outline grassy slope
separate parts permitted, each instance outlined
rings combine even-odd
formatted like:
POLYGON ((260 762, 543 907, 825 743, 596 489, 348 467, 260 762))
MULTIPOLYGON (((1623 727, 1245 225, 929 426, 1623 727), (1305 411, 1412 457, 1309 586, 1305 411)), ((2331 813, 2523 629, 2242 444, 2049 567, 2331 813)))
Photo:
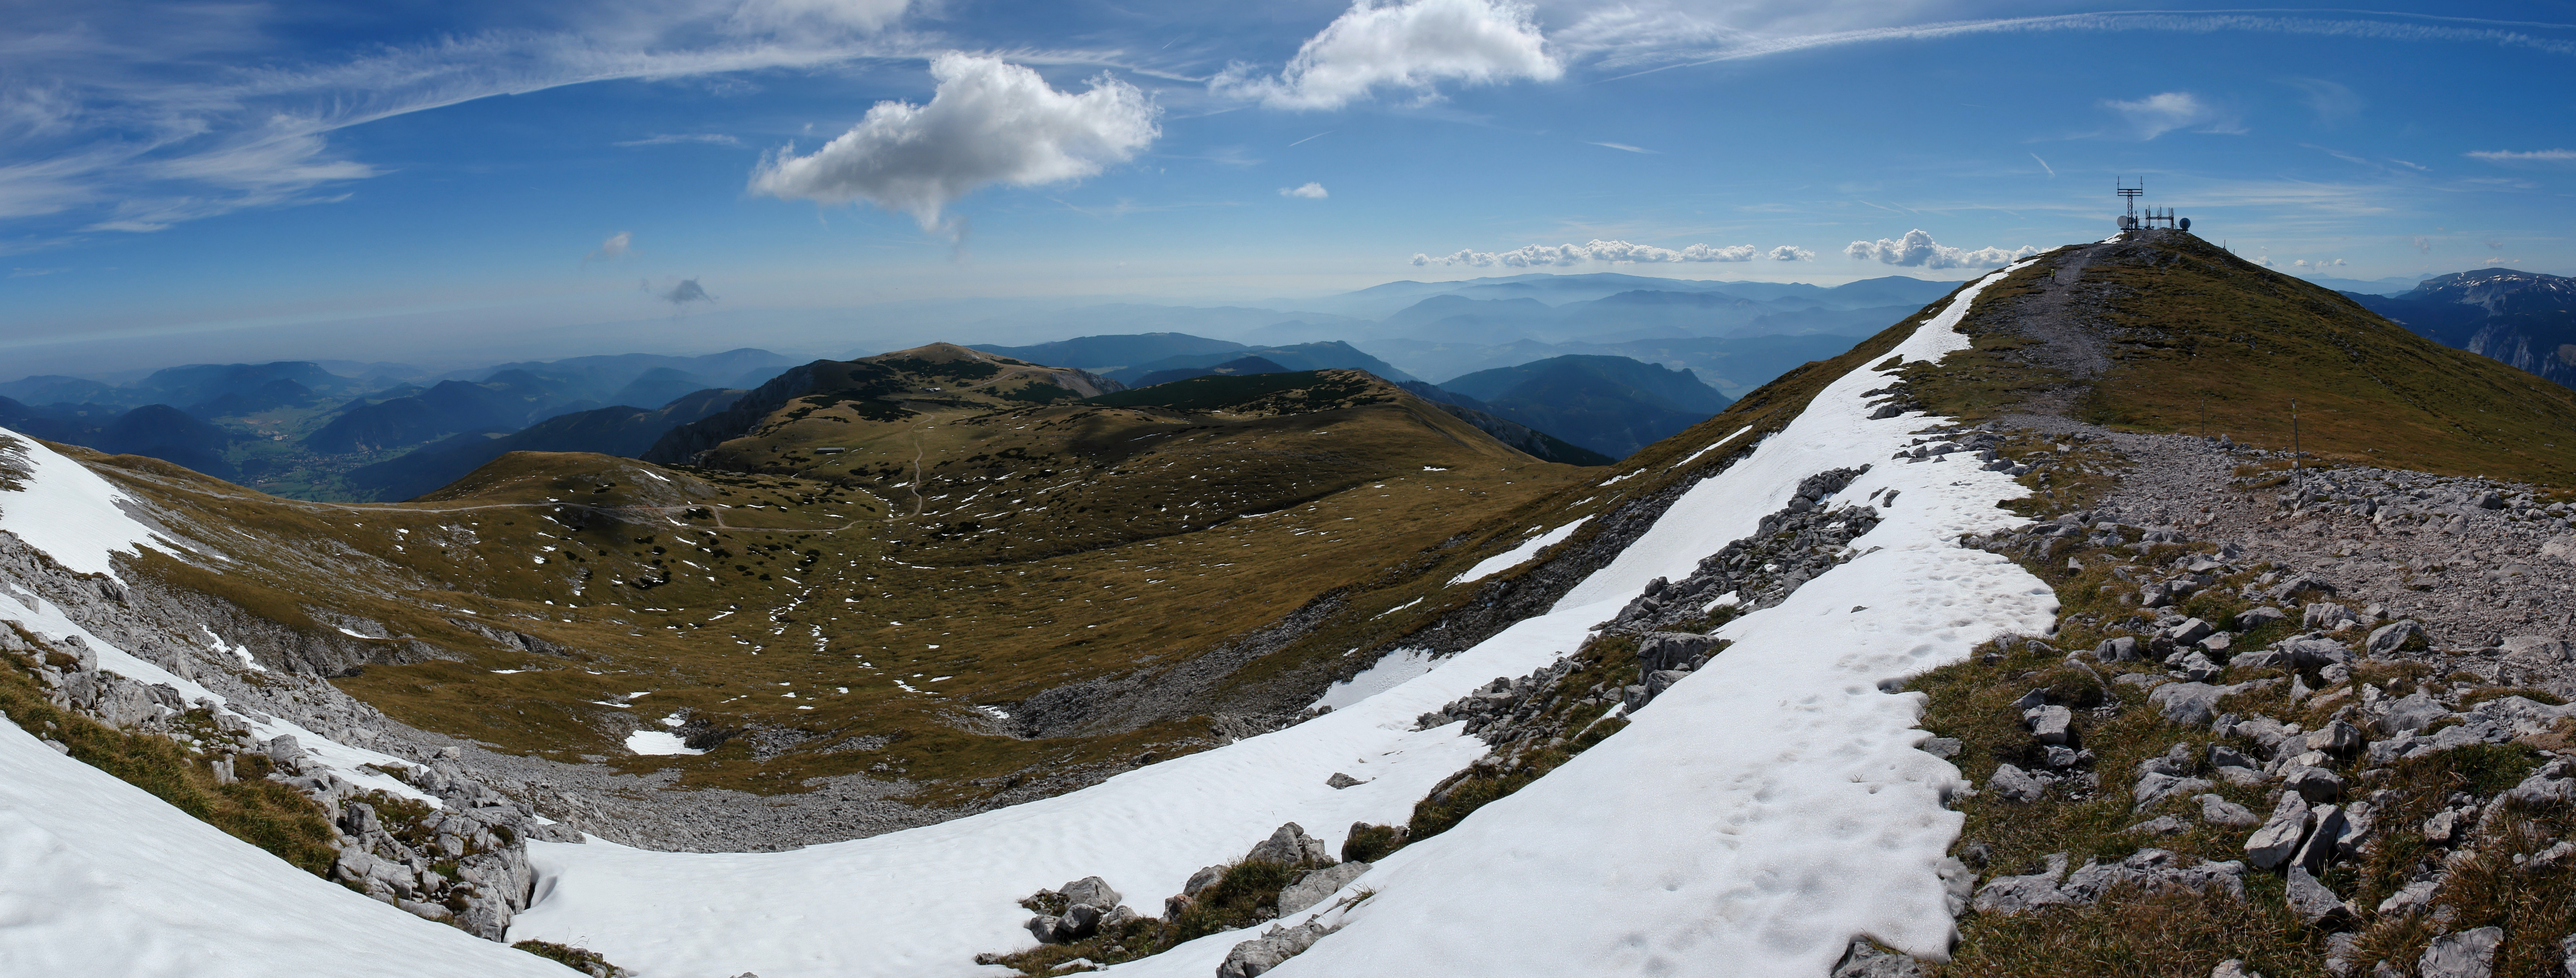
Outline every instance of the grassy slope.
POLYGON ((1179 751, 1205 727, 1177 719, 1106 738, 1022 741, 990 731, 974 704, 1007 703, 1056 685, 1191 656, 1408 558, 1588 473, 1523 457, 1444 413, 1403 396, 1298 415, 1220 414, 1008 402, 936 406, 896 422, 827 421, 786 408, 744 449, 817 462, 807 476, 662 468, 598 455, 515 453, 414 504, 342 508, 266 498, 149 459, 105 458, 107 474, 166 507, 179 529, 239 560, 221 576, 168 557, 146 557, 147 573, 212 594, 319 641, 359 643, 337 633, 338 614, 364 618, 451 660, 371 667, 338 683, 407 722, 526 753, 613 756, 627 769, 683 768, 687 783, 792 791, 804 777, 865 771, 950 784, 938 800, 963 801, 958 784, 1047 764, 1107 762, 1146 750, 1179 751), (762 762, 739 740, 703 757, 628 758, 617 744, 633 718, 648 722, 683 707, 727 725, 790 726, 812 735, 805 746, 762 762), (878 476, 868 445, 922 455, 923 487, 909 465, 878 476), (563 658, 497 643, 474 626, 530 635, 568 651, 563 658), (941 535, 1012 498, 1024 519, 985 517, 987 532, 941 535), (866 734, 892 740, 883 751, 828 751, 866 734), (613 582, 652 576, 658 565, 672 582, 641 592, 613 582), (824 433, 853 448, 839 456, 810 453, 824 433), (653 689, 627 710, 605 704, 653 689))
MULTIPOLYGON (((2255 265, 2196 238, 2173 234, 2133 244, 2122 254, 2087 268, 2081 286, 2107 291, 2115 365, 2077 401, 2074 413, 2084 420, 2127 430, 2227 434, 2239 441, 2287 450, 2292 445, 2291 400, 2298 401, 2298 447, 2329 458, 2449 474, 2478 475, 2576 487, 2576 392, 2483 357, 2442 346, 2373 314, 2340 294, 2255 265)), ((2008 356, 2029 341, 1993 329, 1993 315, 1978 315, 1962 327, 1978 337, 1978 349, 1943 362, 1948 386, 1929 392, 1936 407, 1970 416, 1993 413, 2054 382, 2008 356)), ((1996 300, 2018 294, 2055 267, 2047 259, 1989 291, 1996 300)))

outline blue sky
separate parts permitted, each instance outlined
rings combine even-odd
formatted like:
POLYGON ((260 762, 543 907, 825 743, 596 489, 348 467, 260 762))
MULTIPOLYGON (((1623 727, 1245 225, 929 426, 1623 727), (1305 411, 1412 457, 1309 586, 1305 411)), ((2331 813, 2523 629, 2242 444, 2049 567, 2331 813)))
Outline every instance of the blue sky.
POLYGON ((0 354, 33 372, 277 357, 437 360, 763 345, 816 350, 941 336, 984 311, 1033 300, 1256 304, 1389 282, 1551 270, 1832 283, 1889 274, 1959 279, 2019 252, 2107 234, 2114 177, 2139 178, 2210 237, 2297 274, 2369 279, 2503 266, 2575 274, 2576 12, 2568 3, 2452 4, 2393 10, 2113 11, 2047 3, 1392 0, 1250 4, 855 0, 633 0, 611 4, 14 4, 0 47, 0 354))

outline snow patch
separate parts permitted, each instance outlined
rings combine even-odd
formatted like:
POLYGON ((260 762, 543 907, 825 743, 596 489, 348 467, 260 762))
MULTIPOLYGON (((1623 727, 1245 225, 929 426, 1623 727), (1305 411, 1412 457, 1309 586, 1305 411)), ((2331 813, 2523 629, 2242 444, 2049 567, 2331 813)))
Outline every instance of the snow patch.
MULTIPOLYGON (((673 732, 638 730, 629 735, 624 742, 630 751, 639 755, 696 755, 706 753, 705 750, 689 748, 681 737, 673 732)), ((663 720, 666 725, 677 725, 674 717, 663 720)))
POLYGON ((276 975, 341 975, 368 978, 559 978, 567 972, 550 961, 423 919, 323 880, 226 834, 95 768, 58 754, 12 723, 0 722, 0 880, 0 959, 14 975, 110 975, 167 978, 265 978, 276 975))
POLYGON ((1438 665, 1430 649, 1422 648, 1402 648, 1389 653, 1372 666, 1348 680, 1334 683, 1310 708, 1323 707, 1340 710, 1429 672, 1438 665))
POLYGON ((1592 517, 1587 516, 1527 540, 1510 551, 1485 559, 1451 580, 1444 586, 1451 586, 1472 582, 1515 567, 1532 559, 1542 550, 1564 540, 1592 517))

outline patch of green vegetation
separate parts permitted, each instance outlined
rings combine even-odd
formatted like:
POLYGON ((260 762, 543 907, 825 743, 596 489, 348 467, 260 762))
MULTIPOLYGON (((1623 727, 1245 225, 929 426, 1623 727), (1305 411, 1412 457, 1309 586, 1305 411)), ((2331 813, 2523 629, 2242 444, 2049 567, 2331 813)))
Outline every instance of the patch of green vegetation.
POLYGON ((512 944, 514 948, 563 964, 572 969, 596 976, 620 975, 626 972, 606 960, 603 955, 584 948, 539 940, 523 940, 512 944))
POLYGON ((1209 375, 1150 387, 1111 393, 1088 399, 1086 403, 1115 407, 1154 407, 1193 412, 1261 410, 1269 413, 1304 413, 1395 400, 1385 385, 1360 372, 1340 369, 1249 375, 1209 375))
MULTIPOLYGON (((1064 964, 1081 958, 1102 966, 1113 965, 1160 953, 1201 936, 1252 927, 1277 917, 1278 894, 1314 866, 1245 859, 1226 866, 1219 881, 1199 894, 1172 920, 1148 917, 1115 926, 1103 926, 1095 936, 1064 944, 1044 945, 1023 952, 994 956, 989 959, 1035 977, 1062 973, 1064 964)), ((1064 909, 1061 896, 1051 900, 1022 900, 1022 905, 1038 913, 1057 913, 1064 909)))
POLYGON ((1006 400, 1038 404, 1050 404, 1070 401, 1081 400, 1081 395, 1052 382, 1038 381, 1016 389, 1002 392, 998 396, 1006 400))
POLYGON ((1355 823, 1347 836, 1341 852, 1343 862, 1375 862, 1399 848, 1407 841, 1408 830, 1404 827, 1355 823))
POLYGON ((317 876, 326 876, 337 858, 326 814, 318 805, 288 786, 263 779, 267 758, 252 753, 239 756, 249 763, 236 766, 237 782, 220 785, 209 759, 160 736, 127 733, 52 705, 30 665, 12 655, 0 672, 0 712, 31 734, 65 744, 71 757, 138 787, 190 815, 317 876))

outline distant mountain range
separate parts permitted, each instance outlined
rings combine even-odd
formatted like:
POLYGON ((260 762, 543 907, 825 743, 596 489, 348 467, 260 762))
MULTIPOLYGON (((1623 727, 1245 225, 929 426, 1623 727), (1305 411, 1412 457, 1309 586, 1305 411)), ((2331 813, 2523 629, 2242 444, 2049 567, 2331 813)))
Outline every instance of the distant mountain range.
POLYGON ((1731 399, 1704 384, 1688 369, 1676 371, 1621 356, 1568 355, 1470 374, 1439 384, 1442 389, 1470 398, 1484 410, 1617 459, 1709 418, 1733 403, 1731 399))
POLYGON ((2576 279, 2507 269, 2489 269, 2434 277, 2403 293, 2391 297, 2348 291, 2344 294, 2375 312, 2441 344, 2483 355, 2566 386, 2576 387, 2576 279))

